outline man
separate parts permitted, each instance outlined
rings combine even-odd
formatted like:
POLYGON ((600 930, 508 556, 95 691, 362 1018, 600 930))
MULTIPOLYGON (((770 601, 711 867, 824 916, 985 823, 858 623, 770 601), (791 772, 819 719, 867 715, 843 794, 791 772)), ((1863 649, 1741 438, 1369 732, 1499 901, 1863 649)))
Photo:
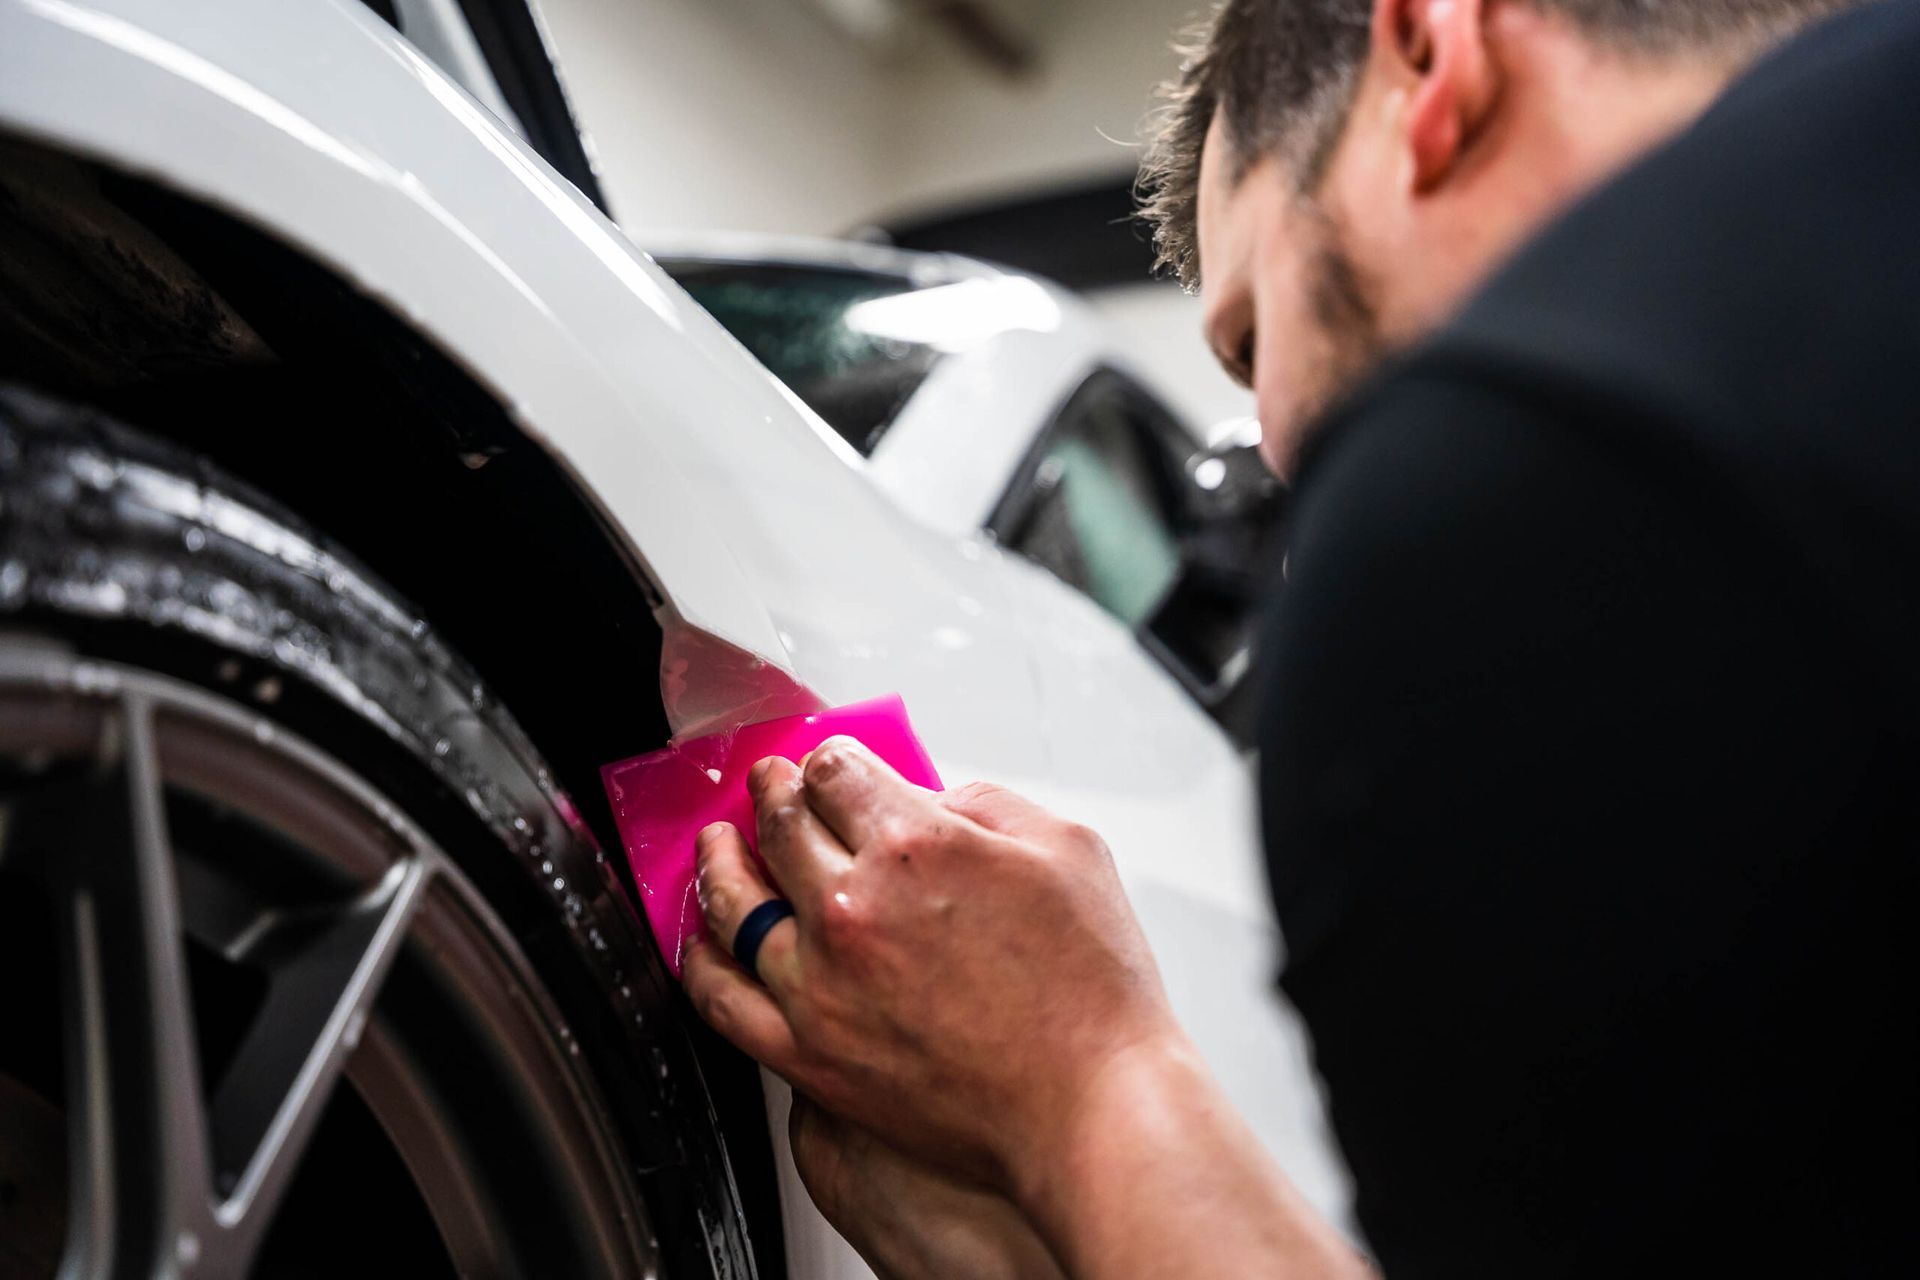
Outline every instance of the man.
MULTIPOLYGON (((1916 1060, 1911 972, 1920 749, 1920 8, 1902 0, 1833 19, 1748 68, 1827 5, 1777 0, 1230 0, 1187 69, 1149 173, 1162 247, 1203 293, 1209 342, 1258 395, 1268 460, 1297 479, 1286 586, 1270 621, 1261 770, 1274 898, 1290 948, 1284 983, 1311 1027, 1370 1248, 1390 1275, 1889 1274, 1912 1269, 1916 1060), (1357 398, 1340 394, 1390 351, 1398 363, 1357 398)), ((762 853, 797 917, 766 934, 754 979, 714 942, 689 959, 689 991, 716 1027, 796 1085, 796 1157, 821 1206, 883 1272, 929 1275, 1355 1275, 1366 1265, 1301 1204, 1237 1121, 1176 1026, 1097 837, 992 787, 916 793, 855 745, 836 740, 800 765, 764 761, 755 775, 762 853)), ((729 828, 703 834, 701 895, 717 940, 776 894, 729 828)))

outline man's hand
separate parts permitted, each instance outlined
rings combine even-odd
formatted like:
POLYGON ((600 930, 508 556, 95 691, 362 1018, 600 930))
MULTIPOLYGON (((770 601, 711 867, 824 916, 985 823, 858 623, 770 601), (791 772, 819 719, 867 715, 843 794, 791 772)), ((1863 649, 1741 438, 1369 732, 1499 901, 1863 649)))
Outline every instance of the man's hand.
POLYGON ((1022 1236, 1002 1210, 1016 1207, 1068 1273, 1089 1280, 1145 1275, 1319 1277, 1367 1275, 1361 1259, 1305 1206, 1236 1114, 1177 1025, 1102 840, 999 788, 976 785, 938 796, 910 785, 857 743, 838 737, 802 761, 762 760, 750 775, 765 873, 738 832, 723 825, 702 832, 699 891, 710 937, 689 952, 684 977, 695 1006, 724 1035, 789 1081, 833 1118, 802 1111, 795 1156, 822 1209, 877 1266, 956 1275, 1019 1274, 1022 1236), (755 983, 727 951, 743 919, 758 905, 784 893, 795 909, 761 944, 755 983), (839 1125, 810 1149, 808 1123, 839 1125))
POLYGON ((1014 1192, 1065 1144, 1066 1130, 1096 1080, 1121 1060, 1182 1041, 1143 937, 1126 903, 1108 852, 1099 837, 999 788, 977 784, 938 796, 908 784, 857 742, 836 737, 810 755, 803 770, 780 758, 761 761, 751 775, 761 854, 779 889, 769 884, 740 834, 724 824, 702 833, 699 891, 711 938, 688 954, 685 982, 696 1006, 719 1031, 828 1109, 903 1151, 1014 1192), (752 982, 725 950, 748 911, 781 894, 792 900, 796 915, 766 936, 756 966, 766 986, 752 982))
POLYGON ((789 1124, 794 1162, 817 1207, 883 1280, 1065 1280, 1047 1246, 1019 1210, 1003 1196, 904 1155, 795 1094, 789 1124))

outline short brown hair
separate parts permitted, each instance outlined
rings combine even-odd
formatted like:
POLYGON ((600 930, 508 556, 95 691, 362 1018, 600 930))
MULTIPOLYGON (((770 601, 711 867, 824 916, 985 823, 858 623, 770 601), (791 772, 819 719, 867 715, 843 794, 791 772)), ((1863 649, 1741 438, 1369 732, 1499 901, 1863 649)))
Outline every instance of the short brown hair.
MULTIPOLYGON (((1202 152, 1216 113, 1220 113, 1233 153, 1232 179, 1237 182, 1256 159, 1277 153, 1302 192, 1316 187, 1346 120, 1369 45, 1372 0, 1222 0, 1179 46, 1184 58, 1178 74, 1161 87, 1138 182, 1142 215, 1152 228, 1158 267, 1172 271, 1188 289, 1198 285, 1197 190, 1202 152)), ((1593 39, 1635 52, 1656 56, 1690 50, 1725 56, 1751 55, 1823 13, 1844 7, 1854 0, 1528 0, 1538 8, 1566 16, 1593 39)))

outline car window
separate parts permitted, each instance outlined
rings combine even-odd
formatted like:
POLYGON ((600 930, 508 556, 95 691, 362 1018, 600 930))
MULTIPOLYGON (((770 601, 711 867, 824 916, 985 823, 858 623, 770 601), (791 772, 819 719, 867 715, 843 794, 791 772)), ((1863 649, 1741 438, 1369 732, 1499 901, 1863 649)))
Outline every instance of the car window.
POLYGON ((862 454, 869 456, 940 358, 936 346, 907 340, 864 326, 862 306, 917 292, 911 281, 884 273, 763 263, 723 263, 662 259, 659 264, 771 371, 862 454))
POLYGON ((1042 565, 1132 628, 1145 623, 1177 580, 1180 568, 1180 507, 1173 477, 1173 450, 1150 417, 1154 406, 1117 375, 1101 374, 1087 382, 1062 411, 995 515, 992 526, 1003 544, 1042 565))

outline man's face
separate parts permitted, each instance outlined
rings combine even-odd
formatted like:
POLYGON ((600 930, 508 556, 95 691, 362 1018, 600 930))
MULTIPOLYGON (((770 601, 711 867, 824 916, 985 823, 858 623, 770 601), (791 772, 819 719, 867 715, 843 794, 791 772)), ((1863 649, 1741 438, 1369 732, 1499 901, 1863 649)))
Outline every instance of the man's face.
POLYGON ((1310 195, 1303 195, 1283 156, 1265 154, 1239 174, 1233 139, 1217 114, 1204 145, 1198 184, 1197 228, 1206 339, 1223 366, 1256 394, 1264 458, 1287 478, 1319 413, 1368 372, 1387 351, 1415 342, 1442 322, 1509 253, 1563 206, 1695 117, 1719 93, 1736 64, 1714 59, 1654 61, 1604 54, 1572 22, 1529 5, 1442 0, 1377 0, 1370 53, 1335 145, 1310 195))
POLYGON ((1298 194, 1277 157, 1265 157, 1234 182, 1231 146, 1217 117, 1202 156, 1197 212, 1205 339, 1234 380, 1254 390, 1262 431, 1261 456, 1276 473, 1288 477, 1309 428, 1324 408, 1361 378, 1379 360, 1384 345, 1372 288, 1348 250, 1344 226, 1316 203, 1298 194))

